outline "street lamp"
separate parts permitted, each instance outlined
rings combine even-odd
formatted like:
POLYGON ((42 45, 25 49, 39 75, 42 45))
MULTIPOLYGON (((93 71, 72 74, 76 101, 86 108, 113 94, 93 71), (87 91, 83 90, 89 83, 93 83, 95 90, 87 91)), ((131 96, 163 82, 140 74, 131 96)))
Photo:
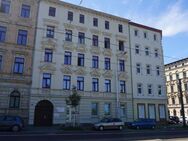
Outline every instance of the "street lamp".
MULTIPOLYGON (((119 118, 120 116, 120 104, 119 91, 119 79, 118 75, 119 65, 119 59, 117 54, 117 62, 116 75, 116 117, 119 118)), ((127 52, 124 51, 121 55, 122 56, 126 54, 127 52)))

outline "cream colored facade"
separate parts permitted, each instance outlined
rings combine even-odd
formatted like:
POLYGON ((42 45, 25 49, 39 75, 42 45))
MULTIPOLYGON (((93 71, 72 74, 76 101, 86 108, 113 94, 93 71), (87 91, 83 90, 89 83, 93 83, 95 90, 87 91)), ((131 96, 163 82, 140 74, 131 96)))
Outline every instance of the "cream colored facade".
POLYGON ((132 113, 132 99, 130 77, 130 67, 126 67, 126 66, 130 66, 129 39, 128 20, 117 17, 100 12, 66 3, 58 1, 53 1, 41 0, 39 7, 39 12, 35 47, 32 84, 30 103, 30 116, 29 124, 35 124, 38 117, 36 109, 40 102, 45 100, 53 106, 53 124, 60 124, 65 123, 70 119, 69 114, 69 109, 65 101, 67 97, 71 94, 71 90, 64 90, 63 87, 64 83, 63 80, 65 76, 71 76, 71 86, 77 86, 77 81, 78 77, 84 77, 84 91, 77 91, 81 96, 81 101, 79 107, 79 123, 90 123, 96 122, 105 116, 115 117, 117 114, 117 90, 119 96, 121 108, 120 118, 124 121, 131 121, 133 116, 132 113), (51 75, 51 85, 49 90, 42 87, 43 76, 45 72, 51 75), (53 57, 52 62, 44 62, 45 54, 45 49, 51 49, 53 52, 53 57), (116 80, 126 82, 126 92, 120 93, 120 88, 118 91, 116 80), (92 84, 93 78, 97 78, 99 83, 99 91, 96 92, 92 91, 92 84), (55 31, 54 34, 54 38, 47 38, 47 27, 49 26, 54 27, 55 31), (85 44, 79 44, 78 42, 78 32, 85 33, 85 44), (71 52, 71 64, 66 66, 65 62, 65 52, 71 52), (66 30, 72 30, 72 41, 65 41, 65 34, 66 30), (78 66, 78 53, 84 54, 84 66, 78 66), (98 56, 98 68, 92 68, 92 56, 98 56), (111 80, 111 91, 106 93, 105 89, 105 80, 111 80), (125 71, 120 71, 117 63, 120 59, 124 61, 125 64, 125 71), (104 69, 105 58, 110 58, 110 64, 111 66, 109 70, 104 69), (98 36, 98 46, 92 46, 92 35, 98 36), (104 39, 105 37, 110 39, 110 48, 104 48, 104 39), (92 115, 92 103, 97 103, 97 114, 92 115), (49 8, 52 7, 56 9, 55 16, 49 16, 49 8), (119 42, 120 40, 124 42, 125 50, 123 51, 119 51, 119 42), (68 11, 73 12, 73 21, 67 20, 68 11), (84 24, 79 22, 80 13, 85 16, 85 20, 84 24), (104 27, 105 20, 110 22, 110 27, 108 31, 104 27), (93 18, 98 18, 98 27, 93 26, 93 18), (123 25, 123 33, 118 32, 118 24, 123 25), (105 105, 110 107, 109 110, 110 110, 109 114, 105 115, 105 105))
POLYGON ((188 72, 188 58, 184 58, 186 59, 179 60, 165 65, 166 84, 166 85, 168 100, 168 105, 169 115, 172 116, 176 116, 181 117, 181 106, 179 90, 178 91, 179 79, 180 79, 182 84, 183 98, 184 106, 185 116, 188 117, 188 94, 187 96, 188 88, 188 78, 187 80, 188 72))
POLYGON ((158 120, 156 121, 161 121, 166 120, 168 116, 167 111, 167 99, 165 89, 164 63, 163 59, 162 38, 162 31, 160 30, 149 27, 142 25, 136 23, 130 22, 130 49, 131 55, 132 89, 133 95, 134 119, 143 118, 150 118, 158 120))
POLYGON ((7 0, 5 1, 0 1, 1 8, 0 17, 0 25, 1 29, 0 30, 1 34, 0 35, 1 39, 0 44, 0 90, 1 94, 0 103, 0 114, 18 115, 24 118, 27 123, 28 119, 29 97, 31 81, 32 63, 32 53, 34 45, 35 31, 35 25, 37 13, 37 0, 7 0), (20 63, 21 60, 21 65, 16 66, 16 63, 20 63), (23 32, 19 32, 21 29, 23 32), (23 34, 27 32, 27 34, 23 35, 23 34), (22 37, 19 37, 19 33, 22 37), (21 38, 24 36, 25 38, 21 38))

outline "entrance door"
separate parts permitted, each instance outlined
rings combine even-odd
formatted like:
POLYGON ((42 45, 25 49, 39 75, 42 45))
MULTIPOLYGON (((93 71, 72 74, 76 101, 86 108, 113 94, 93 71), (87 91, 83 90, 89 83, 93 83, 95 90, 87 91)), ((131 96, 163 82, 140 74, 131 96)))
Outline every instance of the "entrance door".
POLYGON ((41 101, 36 105, 35 110, 34 125, 37 126, 51 126, 53 121, 53 105, 50 101, 46 100, 42 100, 44 101, 41 101))

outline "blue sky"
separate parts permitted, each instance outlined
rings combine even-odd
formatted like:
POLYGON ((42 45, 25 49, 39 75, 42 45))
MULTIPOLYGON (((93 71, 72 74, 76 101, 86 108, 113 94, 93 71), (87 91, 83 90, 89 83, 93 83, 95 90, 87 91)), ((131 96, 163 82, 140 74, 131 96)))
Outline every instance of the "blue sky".
MULTIPOLYGON (((101 11, 126 18, 139 23, 157 28, 163 30, 163 46, 165 63, 176 61, 176 60, 188 57, 188 0, 83 0, 81 6, 94 9, 100 11, 101 11)), ((78 5, 80 2, 80 0, 63 0, 63 1, 71 3, 78 5)))

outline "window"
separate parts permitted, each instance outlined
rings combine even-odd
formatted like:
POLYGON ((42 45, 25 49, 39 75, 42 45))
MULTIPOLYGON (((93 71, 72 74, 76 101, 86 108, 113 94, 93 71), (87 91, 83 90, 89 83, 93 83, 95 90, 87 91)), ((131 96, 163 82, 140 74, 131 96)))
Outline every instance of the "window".
POLYGON ((92 38, 93 43, 92 44, 93 46, 97 46, 98 48, 98 36, 97 35, 93 35, 93 40, 92 38))
POLYGON ((137 36, 138 36, 138 30, 134 30, 134 35, 137 36))
POLYGON ((111 109, 111 105, 109 103, 105 103, 104 106, 104 115, 110 115, 111 114, 111 110, 109 109, 111 109))
POLYGON ((140 49, 139 45, 136 45, 135 48, 135 54, 140 54, 140 50, 139 47, 140 49))
POLYGON ((123 60, 119 60, 119 70, 122 72, 126 71, 125 70, 125 61, 123 60))
POLYGON ((151 74, 151 66, 150 65, 146 65, 146 74, 149 74, 147 75, 151 74))
POLYGON ((53 54, 53 50, 51 49, 45 49, 45 54, 44 61, 47 62, 52 62, 53 54))
POLYGON ((121 117, 124 117, 126 114, 126 106, 124 104, 120 104, 120 113, 121 117))
POLYGON ((84 24, 85 20, 85 16, 81 14, 80 13, 80 17, 79 22, 84 24))
POLYGON ((28 5, 22 4, 21 15, 21 17, 28 18, 30 17, 30 6, 28 5))
POLYGON ((80 54, 79 52, 78 57, 78 66, 84 66, 84 54, 80 54))
POLYGON ((185 72, 183 72, 183 77, 184 79, 187 78, 187 73, 185 72))
POLYGON ((73 12, 69 11, 68 12, 68 19, 69 21, 73 21, 73 12))
POLYGON ((28 32, 25 30, 20 30, 18 31, 17 44, 20 45, 24 45, 24 47, 27 43, 27 36, 28 32))
POLYGON ((105 92, 111 92, 111 80, 105 79, 105 92))
POLYGON ((161 104, 159 106, 159 119, 166 119, 165 105, 161 104))
POLYGON ((137 105, 138 113, 138 118, 140 119, 144 119, 145 117, 145 104, 139 104, 137 105))
POLYGON ((148 56, 149 56, 149 48, 147 47, 145 47, 145 55, 148 56))
POLYGON ((141 64, 137 63, 136 66, 136 73, 139 74, 141 73, 141 64))
POLYGON ((172 103, 174 106, 175 102, 175 98, 172 98, 172 103))
POLYGON ((9 0, 1 0, 1 12, 3 13, 7 13, 7 15, 10 11, 10 5, 11 1, 9 0))
POLYGON ((110 38, 104 38, 104 48, 110 49, 110 38))
POLYGON ((47 26, 47 28, 46 37, 50 38, 54 38, 55 31, 54 33, 55 30, 55 27, 53 26, 47 26))
POLYGON ((160 85, 158 85, 158 95, 162 95, 162 86, 160 85))
POLYGON ((158 40, 157 39, 157 35, 155 33, 153 36, 154 41, 158 40))
POLYGON ((179 80, 179 75, 180 74, 176 73, 176 79, 179 80))
POLYGON ((188 91, 188 84, 186 83, 184 83, 184 90, 187 91, 188 91))
POLYGON ((155 104, 148 104, 148 115, 149 119, 156 119, 155 106, 155 104))
POLYGON ((84 77, 77 77, 77 90, 82 91, 84 91, 84 77))
POLYGON ((170 80, 171 82, 173 79, 173 78, 171 74, 169 74, 170 80))
POLYGON ((158 51, 158 49, 155 49, 155 57, 158 57, 159 56, 158 51))
POLYGON ((119 51, 124 51, 124 41, 119 41, 119 51))
POLYGON ((91 115, 95 116, 98 115, 98 103, 92 103, 91 106, 91 115))
POLYGON ((49 73, 43 73, 43 79, 42 84, 42 88, 50 88, 51 86, 51 74, 49 73))
POLYGON ((0 26, 0 42, 4 42, 6 37, 6 32, 7 28, 2 26, 0 26))
POLYGON ((47 15, 54 17, 55 17, 56 13, 56 8, 52 7, 49 7, 49 14, 47 15))
POLYGON ((174 86, 173 85, 169 86, 171 87, 171 93, 175 92, 174 91, 174 86))
POLYGON ((120 33, 123 33, 123 25, 119 24, 118 27, 120 33))
POLYGON ((15 57, 14 65, 14 69, 13 72, 18 74, 22 74, 24 70, 24 58, 20 57, 15 57))
POLYGON ((0 70, 2 70, 2 67, 3 59, 2 55, 0 55, 0 70))
POLYGON ((98 19, 97 18, 93 18, 93 26, 98 27, 98 19))
POLYGON ((105 29, 109 29, 109 21, 105 21, 105 29))
POLYGON ((99 91, 99 82, 98 78, 93 78, 92 81, 92 91, 97 92, 99 91))
POLYGON ((126 93, 126 82, 122 80, 120 80, 120 93, 126 93))
POLYGON ((64 64, 67 65, 71 65, 72 52, 71 54, 71 52, 67 52, 66 50, 64 57, 64 64))
POLYGON ((159 76, 160 74, 160 67, 158 65, 156 68, 156 75, 159 76))
POLYGON ((19 108, 20 106, 20 93, 17 91, 13 91, 10 95, 9 108, 19 108))
POLYGON ((68 90, 70 90, 71 84, 71 76, 69 76, 65 75, 63 78, 63 89, 68 90))
POLYGON ((105 65, 104 63, 105 66, 105 70, 110 70, 111 68, 110 62, 110 58, 105 58, 105 63, 104 61, 105 65))
POLYGON ((85 33, 79 32, 78 35, 78 43, 81 44, 85 44, 85 33))
POLYGON ((146 40, 147 36, 147 32, 144 32, 144 37, 146 40))
POLYGON ((72 30, 66 30, 65 36, 65 40, 68 41, 72 42, 72 30))
POLYGON ((98 61, 99 63, 99 57, 97 56, 93 56, 92 59, 92 68, 98 68, 99 66, 98 61))
POLYGON ((142 94, 142 84, 137 84, 137 92, 138 94, 142 94))
POLYGON ((150 83, 148 86, 148 94, 151 95, 152 93, 152 85, 150 83))

